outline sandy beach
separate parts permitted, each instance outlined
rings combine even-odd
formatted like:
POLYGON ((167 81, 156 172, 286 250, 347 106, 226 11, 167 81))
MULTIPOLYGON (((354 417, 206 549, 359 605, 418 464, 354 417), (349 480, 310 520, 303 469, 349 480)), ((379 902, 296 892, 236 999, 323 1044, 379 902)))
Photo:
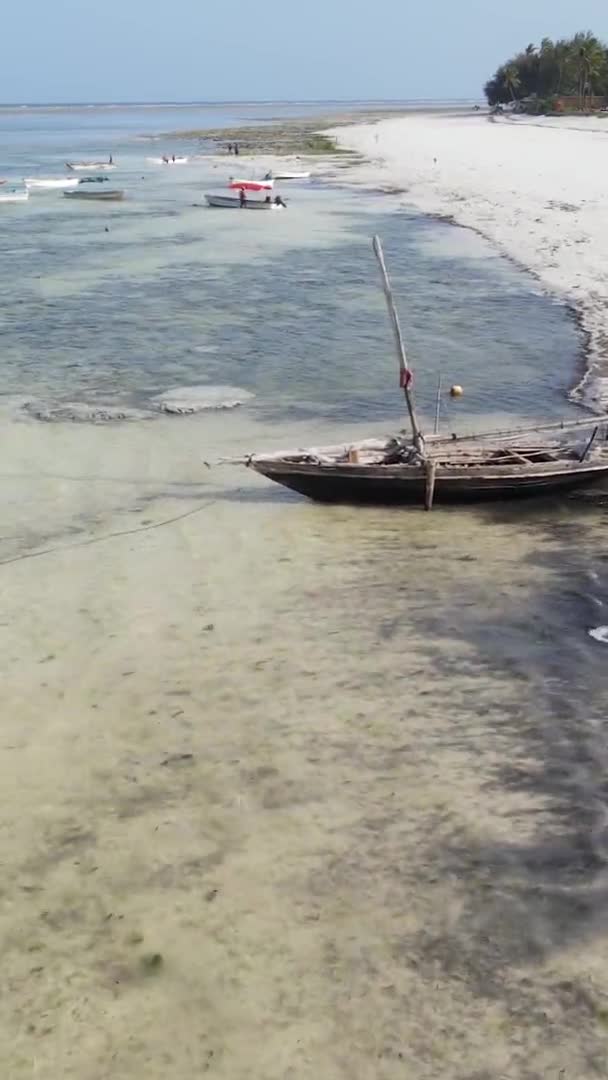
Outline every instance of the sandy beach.
POLYGON ((490 118, 485 115, 455 116, 440 114, 394 118, 333 131, 340 145, 363 154, 368 161, 349 172, 352 182, 402 193, 402 201, 426 212, 448 216, 459 224, 479 231, 510 257, 531 270, 547 289, 574 305, 589 339, 590 371, 577 392, 586 403, 601 411, 608 408, 608 190, 605 179, 608 168, 608 118, 490 118))

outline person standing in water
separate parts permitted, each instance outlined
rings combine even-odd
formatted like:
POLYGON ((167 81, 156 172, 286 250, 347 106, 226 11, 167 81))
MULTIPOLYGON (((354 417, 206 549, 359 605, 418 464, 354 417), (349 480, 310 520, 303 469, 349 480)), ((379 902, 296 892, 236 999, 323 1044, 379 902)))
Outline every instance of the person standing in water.
POLYGON ((243 208, 246 206, 246 196, 244 188, 241 188, 239 197, 240 201, 240 207, 243 208))
POLYGON ((234 154, 238 156, 239 154, 239 147, 238 143, 235 142, 234 145, 234 154))

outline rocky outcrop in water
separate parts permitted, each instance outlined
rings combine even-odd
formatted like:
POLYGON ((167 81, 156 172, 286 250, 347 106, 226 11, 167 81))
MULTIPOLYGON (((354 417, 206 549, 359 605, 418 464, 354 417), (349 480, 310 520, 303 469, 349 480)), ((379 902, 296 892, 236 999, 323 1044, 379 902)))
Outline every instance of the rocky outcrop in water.
POLYGON ((202 385, 194 385, 174 388, 156 396, 152 401, 153 406, 162 413, 183 415, 197 413, 203 411, 221 409, 230 409, 243 404, 253 398, 253 394, 242 388, 218 385, 214 386, 202 385))
POLYGON ((103 404, 95 405, 79 402, 54 403, 33 401, 24 403, 21 408, 27 414, 37 420, 50 423, 57 422, 92 423, 96 424, 129 421, 136 421, 152 418, 153 414, 143 410, 115 405, 107 405, 103 404))
POLYGON ((247 402, 255 396, 243 388, 220 385, 195 385, 172 388, 152 398, 148 410, 116 404, 35 400, 17 400, 12 407, 32 418, 47 423, 87 423, 100 424, 154 419, 161 413, 173 415, 187 415, 212 410, 232 409, 247 402))

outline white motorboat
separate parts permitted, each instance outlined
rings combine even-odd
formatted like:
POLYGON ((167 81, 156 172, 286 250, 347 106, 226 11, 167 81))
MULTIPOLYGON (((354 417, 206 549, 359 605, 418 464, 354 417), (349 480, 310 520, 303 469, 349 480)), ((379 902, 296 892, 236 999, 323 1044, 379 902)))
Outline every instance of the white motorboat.
POLYGON ((267 174, 266 179, 273 179, 278 181, 299 180, 310 179, 311 173, 306 171, 300 172, 295 171, 293 172, 286 171, 275 174, 267 174))
POLYGON ((124 190, 109 190, 101 188, 90 189, 86 190, 78 186, 77 190, 68 190, 64 191, 64 197, 73 200, 104 201, 122 201, 124 198, 124 190))
POLYGON ((77 177, 49 178, 41 177, 37 178, 33 177, 24 178, 24 183, 27 189, 65 189, 75 187, 79 182, 77 177))
POLYGON ((219 208, 232 208, 252 210, 278 210, 286 207, 283 201, 278 202, 272 199, 268 195, 265 199, 255 198, 245 198, 243 201, 240 196, 230 196, 218 194, 206 193, 205 198, 210 207, 219 208))
POLYGON ((108 161, 70 161, 66 162, 66 167, 73 171, 84 171, 91 172, 108 171, 117 168, 111 157, 108 161))
POLYGON ((17 189, 7 189, 3 189, 0 193, 0 203, 18 203, 27 201, 29 197, 29 193, 27 190, 17 189))

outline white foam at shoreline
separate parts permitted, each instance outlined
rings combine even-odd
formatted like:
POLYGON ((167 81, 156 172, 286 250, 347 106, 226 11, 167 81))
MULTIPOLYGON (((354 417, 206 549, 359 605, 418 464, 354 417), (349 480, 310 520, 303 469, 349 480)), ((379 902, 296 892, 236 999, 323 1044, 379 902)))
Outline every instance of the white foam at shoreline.
POLYGON ((397 118, 337 129, 333 133, 341 145, 365 155, 367 161, 339 174, 341 183, 402 189, 401 200, 426 212, 450 217, 457 224, 474 229, 492 241, 498 249, 532 271, 544 287, 575 307, 588 340, 589 371, 571 395, 594 410, 608 409, 608 123, 577 118, 490 121, 486 116, 453 116, 425 114, 397 118))

